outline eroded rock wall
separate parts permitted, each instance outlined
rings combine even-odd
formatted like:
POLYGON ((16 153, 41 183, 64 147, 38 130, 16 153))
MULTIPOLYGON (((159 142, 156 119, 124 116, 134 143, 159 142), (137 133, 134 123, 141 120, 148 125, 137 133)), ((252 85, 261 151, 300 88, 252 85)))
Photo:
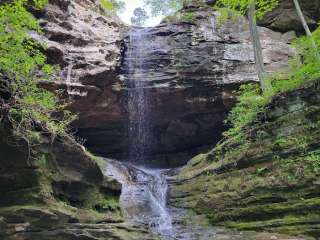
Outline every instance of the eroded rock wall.
POLYGON ((171 200, 172 205, 193 209, 198 213, 205 214, 213 225, 223 225, 244 230, 264 230, 287 233, 294 235, 305 234, 318 238, 320 236, 319 221, 320 214, 319 209, 320 198, 317 161, 320 147, 319 138, 319 105, 320 97, 317 83, 303 88, 276 96, 271 104, 267 106, 256 122, 248 127, 251 137, 249 141, 249 147, 244 149, 240 147, 232 140, 225 144, 229 147, 227 152, 221 152, 213 150, 206 154, 199 155, 192 159, 181 171, 177 177, 172 183, 171 200))
MULTIPOLYGON (((181 165, 191 156, 213 144, 220 139, 220 134, 224 130, 223 121, 226 117, 228 111, 234 103, 234 96, 232 91, 236 89, 240 83, 251 81, 257 81, 250 38, 246 20, 242 18, 234 22, 230 21, 225 24, 221 24, 216 13, 208 6, 188 5, 168 22, 155 27, 146 29, 149 38, 145 43, 148 54, 144 61, 148 67, 145 77, 149 87, 148 92, 151 100, 149 104, 150 121, 153 125, 153 143, 151 148, 152 160, 160 165, 181 165)), ((106 93, 110 99, 115 95, 115 101, 109 101, 100 109, 92 109, 95 122, 89 119, 81 124, 81 112, 79 128, 80 135, 87 139, 87 146, 100 154, 105 154, 120 158, 125 158, 128 147, 128 111, 126 99, 127 91, 131 89, 128 85, 126 57, 129 41, 128 36, 124 38, 123 61, 120 73, 120 80, 106 93)), ((265 61, 268 71, 273 72, 286 68, 288 59, 293 53, 288 44, 288 38, 284 35, 272 31, 265 28, 260 28, 265 61)))
MULTIPOLYGON (((214 144, 219 140, 224 129, 223 121, 235 101, 233 92, 242 82, 257 81, 248 25, 244 18, 222 24, 217 14, 206 4, 192 3, 187 5, 175 15, 156 27, 146 29, 149 38, 146 44, 147 56, 144 60, 148 67, 146 78, 150 98, 149 111, 153 134, 150 161, 159 165, 169 165, 174 166, 184 164, 186 160, 214 144)), ((72 102, 70 108, 78 114, 80 118, 73 124, 79 136, 85 139, 86 146, 96 153, 115 158, 126 159, 128 150, 128 124, 129 118, 127 98, 130 87, 128 83, 127 62, 129 44, 128 29, 117 18, 104 16, 95 1, 61 1, 51 1, 43 13, 37 13, 44 31, 44 36, 33 36, 46 42, 48 46, 47 54, 50 62, 61 66, 62 70, 57 81, 43 84, 48 89, 65 89, 65 98, 72 102)), ((274 72, 287 67, 288 58, 294 54, 288 44, 291 40, 292 35, 277 33, 265 28, 260 28, 265 63, 269 72, 274 72)))
MULTIPOLYGON (((74 128, 84 129, 89 134, 96 130, 102 132, 112 142, 113 135, 108 132, 117 131, 121 125, 122 114, 119 104, 121 102, 119 90, 119 69, 121 65, 122 57, 123 38, 122 34, 127 31, 125 26, 121 22, 114 14, 108 15, 104 13, 99 4, 99 1, 81 0, 72 1, 60 0, 55 1, 53 0, 45 7, 44 11, 36 13, 44 33, 43 35, 31 34, 34 38, 44 42, 48 47, 46 52, 49 63, 59 65, 61 69, 55 82, 43 82, 42 85, 49 90, 64 90, 62 97, 71 103, 70 108, 78 114, 79 118, 74 124, 74 128)), ((102 148, 108 148, 107 141, 98 147, 102 148)), ((97 133, 97 140, 100 136, 97 133)))

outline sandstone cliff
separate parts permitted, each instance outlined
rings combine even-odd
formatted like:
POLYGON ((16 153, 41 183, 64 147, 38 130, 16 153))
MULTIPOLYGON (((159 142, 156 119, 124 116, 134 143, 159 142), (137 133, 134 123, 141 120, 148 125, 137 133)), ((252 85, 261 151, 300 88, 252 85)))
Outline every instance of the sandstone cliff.
MULTIPOLYGON (((150 161, 158 165, 176 166, 185 163, 187 159, 218 141, 224 128, 223 123, 228 111, 234 105, 234 97, 232 92, 240 83, 257 80, 254 64, 250 38, 246 20, 242 19, 224 24, 220 24, 217 16, 208 5, 189 4, 165 23, 146 29, 145 56, 144 62, 148 64, 148 70, 143 73, 149 85, 150 105, 150 120, 155 141, 152 145, 150 161)), ((72 109, 79 114, 79 120, 73 124, 80 136, 86 139, 86 146, 96 153, 119 158, 125 158, 128 151, 128 109, 126 98, 130 89, 128 82, 128 52, 129 38, 126 28, 116 20, 98 15, 94 12, 83 8, 77 1, 64 9, 69 9, 67 14, 56 5, 49 5, 41 19, 49 49, 48 56, 51 61, 57 59, 63 69, 60 81, 53 84, 46 84, 50 89, 65 88, 72 101, 72 109)), ((277 33, 265 28, 260 28, 264 54, 268 71, 273 72, 287 67, 287 60, 293 53, 287 43, 291 41, 287 34, 277 33)))
POLYGON ((243 150, 233 141, 228 142, 230 151, 223 153, 215 150, 197 156, 190 161, 187 166, 182 169, 178 176, 172 183, 172 204, 192 209, 199 213, 207 215, 213 225, 223 225, 244 230, 265 230, 295 234, 304 234, 319 237, 319 174, 317 170, 317 158, 319 150, 319 90, 316 84, 276 96, 270 105, 268 105, 255 123, 248 127, 251 136, 248 149, 243 150))

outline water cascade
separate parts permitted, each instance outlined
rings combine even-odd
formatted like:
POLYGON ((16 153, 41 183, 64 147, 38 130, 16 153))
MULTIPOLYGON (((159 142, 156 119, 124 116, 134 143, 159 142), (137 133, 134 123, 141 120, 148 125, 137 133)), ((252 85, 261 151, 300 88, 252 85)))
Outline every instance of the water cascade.
POLYGON ((149 103, 150 99, 148 88, 148 66, 146 61, 145 61, 148 55, 148 51, 151 47, 151 42, 148 38, 148 33, 147 29, 141 28, 134 28, 129 33, 129 41, 126 59, 128 92, 128 112, 129 116, 128 133, 129 144, 128 155, 128 161, 137 164, 146 165, 146 156, 148 155, 152 142, 152 138, 149 103))
POLYGON ((105 175, 115 178, 122 184, 122 191, 120 199, 120 203, 123 215, 127 220, 133 224, 144 225, 146 226, 154 232, 163 236, 169 236, 172 232, 172 222, 171 217, 166 205, 167 191, 168 185, 162 170, 148 169, 135 166, 129 163, 126 164, 111 160, 107 160, 109 165, 106 169, 105 175))
POLYGON ((152 146, 153 138, 150 105, 151 98, 150 93, 151 87, 149 82, 152 69, 148 64, 147 60, 157 48, 152 42, 148 33, 148 28, 133 28, 129 33, 129 40, 127 46, 124 65, 124 70, 128 88, 128 103, 127 101, 129 119, 128 134, 129 147, 126 162, 122 162, 106 159, 107 165, 104 175, 117 179, 122 185, 122 192, 120 198, 121 209, 124 217, 127 221, 135 225, 142 225, 147 227, 153 232, 160 235, 162 240, 177 240, 222 239, 249 240, 248 236, 243 236, 237 232, 227 232, 223 229, 208 229, 199 224, 199 220, 188 217, 186 210, 167 206, 168 179, 171 171, 167 169, 152 169, 148 164, 148 159, 152 146))
POLYGON ((124 216, 129 222, 147 225, 155 232, 164 235, 169 235, 172 228, 171 218, 166 205, 168 184, 161 170, 157 170, 148 168, 147 158, 152 142, 152 136, 150 116, 150 102, 148 78, 148 63, 146 60, 152 52, 152 42, 148 37, 148 28, 133 28, 129 33, 129 39, 125 59, 125 68, 128 91, 127 103, 129 119, 128 130, 128 139, 129 145, 127 163, 123 164, 110 160, 106 174, 115 178, 123 184, 120 202, 124 216))

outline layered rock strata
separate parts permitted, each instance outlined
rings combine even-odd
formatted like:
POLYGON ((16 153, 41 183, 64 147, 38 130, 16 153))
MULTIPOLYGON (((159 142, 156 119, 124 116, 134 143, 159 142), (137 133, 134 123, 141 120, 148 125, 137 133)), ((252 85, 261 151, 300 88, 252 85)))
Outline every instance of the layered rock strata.
POLYGON ((318 162, 320 145, 319 140, 319 106, 320 96, 317 84, 275 96, 272 102, 258 118, 257 122, 247 127, 251 135, 248 147, 244 149, 239 146, 234 141, 230 141, 228 151, 223 153, 216 150, 195 157, 181 171, 178 176, 172 183, 172 193, 171 204, 178 206, 183 206, 194 210, 198 213, 205 214, 213 225, 223 225, 244 230, 264 230, 294 234, 303 234, 310 235, 316 238, 320 237, 319 218, 319 206, 320 200, 318 162))
MULTIPOLYGON (((234 102, 233 92, 241 82, 257 81, 251 44, 247 23, 244 19, 239 19, 235 22, 220 23, 216 13, 208 6, 189 5, 177 14, 171 22, 147 29, 148 37, 146 44, 147 57, 144 61, 149 65, 145 76, 149 86, 150 104, 150 116, 153 123, 153 146, 151 150, 152 159, 162 165, 182 165, 188 157, 195 155, 201 149, 215 143, 224 129, 223 122, 228 111, 234 102)), ((64 13, 58 5, 49 5, 41 19, 49 47, 48 55, 51 60, 57 59, 63 68, 61 82, 47 83, 49 89, 65 88, 72 99, 71 108, 79 114, 79 119, 74 125, 80 136, 86 139, 86 145, 96 153, 125 159, 128 148, 128 111, 126 97, 129 89, 127 75, 126 57, 129 41, 128 37, 121 38, 124 27, 112 19, 99 15, 75 2, 67 7, 69 14, 64 13)), ((286 36, 264 28, 260 28, 265 61, 268 71, 273 72, 287 67, 287 60, 293 53, 287 44, 289 40, 286 36)))

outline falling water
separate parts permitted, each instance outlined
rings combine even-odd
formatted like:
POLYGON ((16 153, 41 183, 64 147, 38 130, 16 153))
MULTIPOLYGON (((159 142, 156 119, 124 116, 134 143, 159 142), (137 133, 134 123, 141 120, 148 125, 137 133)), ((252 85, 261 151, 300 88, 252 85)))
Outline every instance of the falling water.
POLYGON ((105 175, 115 178, 122 184, 122 191, 120 199, 121 210, 125 219, 134 224, 145 225, 154 232, 164 236, 172 235, 172 220, 166 205, 167 191, 168 185, 162 170, 146 169, 134 166, 130 163, 126 164, 111 160, 107 160, 108 166, 105 171, 105 175))
POLYGON ((153 142, 151 114, 150 107, 150 92, 151 88, 148 81, 150 69, 148 65, 148 59, 153 53, 153 45, 147 28, 133 28, 129 33, 129 41, 127 45, 127 52, 125 58, 125 69, 128 88, 128 96, 127 103, 129 119, 128 130, 128 160, 126 164, 109 161, 109 165, 106 174, 114 177, 122 183, 122 192, 120 200, 123 214, 126 219, 133 223, 147 225, 153 231, 162 235, 169 235, 172 228, 171 218, 166 205, 167 201, 167 193, 168 187, 166 179, 161 170, 149 169, 147 160, 153 142))
POLYGON ((155 233, 160 235, 160 239, 165 240, 206 240, 210 239, 239 240, 246 240, 255 239, 248 235, 242 235, 242 233, 232 231, 219 228, 211 228, 205 227, 200 223, 203 219, 196 217, 188 217, 186 210, 167 206, 168 179, 170 174, 170 170, 152 169, 148 167, 148 156, 152 147, 153 142, 151 114, 150 107, 150 94, 151 86, 148 84, 149 74, 152 68, 148 67, 148 59, 155 49, 147 29, 139 28, 135 28, 130 31, 125 60, 125 68, 126 78, 128 85, 128 104, 129 124, 128 128, 129 148, 127 162, 122 162, 106 159, 107 165, 104 175, 117 179, 122 185, 122 190, 120 198, 120 203, 122 214, 127 221, 135 225, 142 225, 147 227, 155 233))
POLYGON ((152 138, 150 127, 151 127, 149 105, 150 97, 148 93, 148 79, 146 65, 148 39, 148 33, 146 29, 142 28, 133 28, 129 34, 129 40, 127 61, 128 71, 128 84, 129 88, 128 93, 128 101, 129 123, 128 129, 129 141, 129 155, 128 160, 133 163, 146 164, 146 157, 150 149, 152 138))
POLYGON ((78 96, 83 97, 87 96, 87 91, 80 91, 81 83, 72 81, 72 71, 74 67, 74 64, 70 61, 67 67, 66 71, 63 71, 62 78, 66 79, 65 80, 67 92, 69 99, 70 100, 71 100, 73 96, 78 96))
POLYGON ((71 86, 72 82, 71 84, 71 76, 73 65, 72 63, 69 63, 67 70, 67 75, 66 79, 67 91, 69 97, 70 97, 72 93, 71 86))

